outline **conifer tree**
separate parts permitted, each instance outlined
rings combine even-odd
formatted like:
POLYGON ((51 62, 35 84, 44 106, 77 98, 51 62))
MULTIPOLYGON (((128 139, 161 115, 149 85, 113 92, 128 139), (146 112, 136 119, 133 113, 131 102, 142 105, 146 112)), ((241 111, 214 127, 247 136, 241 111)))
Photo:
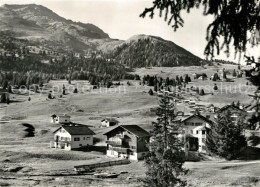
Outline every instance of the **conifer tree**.
POLYGON ((2 92, 1 97, 0 103, 6 103, 7 100, 6 95, 7 94, 3 93, 2 92))
POLYGON ((180 176, 186 174, 186 170, 182 167, 185 161, 185 155, 182 149, 182 145, 178 137, 177 137, 180 126, 171 121, 175 118, 173 106, 168 96, 164 95, 160 101, 159 106, 157 110, 157 115, 158 117, 156 122, 153 122, 153 129, 151 133, 151 141, 149 144, 149 151, 148 155, 145 159, 145 164, 147 168, 146 177, 144 181, 145 186, 156 187, 162 187, 185 186, 186 182, 181 179, 180 176))
POLYGON ((12 88, 10 84, 8 87, 8 93, 12 93, 12 88))
POLYGON ((205 95, 204 89, 201 89, 200 91, 200 95, 203 96, 205 95))
POLYGON ((236 70, 234 68, 232 75, 234 77, 238 76, 237 75, 236 70))
POLYGON ((148 93, 150 94, 148 95, 153 95, 153 92, 151 88, 148 93))
POLYGON ((157 89, 157 84, 155 84, 154 87, 154 91, 157 92, 158 88, 157 89))
POLYGON ((224 158, 228 160, 231 160, 237 158, 242 149, 247 145, 245 137, 242 133, 243 133, 244 126, 244 122, 242 121, 243 117, 236 122, 234 122, 230 116, 231 116, 230 112, 227 112, 217 116, 215 123, 214 122, 209 130, 208 128, 206 143, 207 149, 212 153, 224 158))

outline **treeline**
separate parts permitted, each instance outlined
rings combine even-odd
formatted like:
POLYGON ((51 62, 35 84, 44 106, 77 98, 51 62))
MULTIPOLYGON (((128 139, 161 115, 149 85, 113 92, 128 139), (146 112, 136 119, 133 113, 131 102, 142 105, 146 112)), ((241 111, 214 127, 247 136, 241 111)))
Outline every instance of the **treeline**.
POLYGON ((143 77, 142 82, 144 85, 153 86, 154 86, 154 91, 158 91, 161 88, 171 86, 176 86, 188 84, 190 81, 191 83, 191 77, 190 79, 189 75, 185 75, 183 79, 183 76, 178 76, 178 74, 175 78, 171 78, 171 80, 168 76, 166 79, 164 79, 161 77, 147 75, 143 77))
POLYGON ((129 74, 127 69, 122 65, 112 60, 109 61, 105 59, 101 58, 96 58, 94 57, 90 59, 80 58, 74 57, 73 53, 65 55, 56 56, 52 56, 44 54, 30 54, 28 50, 24 45, 28 43, 27 42, 12 40, 7 40, 8 42, 4 43, 3 41, 1 47, 7 52, 3 52, 0 56, 0 67, 2 71, 7 73, 1 73, 1 78, 0 83, 7 82, 13 85, 27 85, 32 83, 39 84, 43 82, 52 79, 85 80, 89 80, 93 85, 101 82, 105 85, 107 82, 116 81, 122 79, 128 79, 132 80, 135 79, 139 80, 140 76, 129 74), (44 59, 45 63, 42 62, 44 59), (16 55, 18 52, 18 56, 16 55))

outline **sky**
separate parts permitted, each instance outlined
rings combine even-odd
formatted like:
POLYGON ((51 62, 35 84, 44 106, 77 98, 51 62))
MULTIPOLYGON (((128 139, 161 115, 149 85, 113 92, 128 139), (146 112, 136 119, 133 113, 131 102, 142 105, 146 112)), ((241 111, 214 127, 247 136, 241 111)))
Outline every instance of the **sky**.
MULTIPOLYGON (((100 28, 112 38, 125 40, 134 35, 142 34, 158 36, 164 39, 172 41, 196 55, 202 58, 205 58, 204 54, 204 49, 206 45, 206 29, 208 24, 212 22, 213 17, 203 16, 201 9, 195 9, 188 13, 183 12, 182 16, 184 20, 184 27, 179 29, 175 32, 164 20, 164 17, 160 18, 157 11, 157 13, 152 20, 149 17, 143 18, 138 17, 146 7, 150 7, 152 4, 152 0, 0 0, 0 5, 7 4, 30 4, 32 3, 42 5, 50 9, 62 17, 75 21, 79 21, 85 23, 92 23, 100 28)), ((220 56, 216 56, 217 59, 223 59, 238 62, 238 56, 235 60, 233 52, 228 59, 223 52, 220 56)), ((251 50, 250 55, 256 54, 254 50, 251 50)))

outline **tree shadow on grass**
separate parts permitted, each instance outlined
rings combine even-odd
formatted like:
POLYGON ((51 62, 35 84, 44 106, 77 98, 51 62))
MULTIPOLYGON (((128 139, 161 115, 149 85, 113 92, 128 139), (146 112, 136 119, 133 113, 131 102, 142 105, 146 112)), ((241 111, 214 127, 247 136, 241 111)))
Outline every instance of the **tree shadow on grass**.
POLYGON ((240 160, 260 160, 260 148, 256 147, 246 147, 241 153, 239 157, 237 158, 240 160))

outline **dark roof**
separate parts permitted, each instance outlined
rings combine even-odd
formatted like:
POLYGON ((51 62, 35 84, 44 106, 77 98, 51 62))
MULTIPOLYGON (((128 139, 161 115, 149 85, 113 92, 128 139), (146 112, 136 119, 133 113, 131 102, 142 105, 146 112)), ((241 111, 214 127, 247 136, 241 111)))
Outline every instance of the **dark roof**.
POLYGON ((200 114, 196 114, 196 113, 192 115, 181 121, 184 122, 185 122, 185 121, 194 117, 197 117, 211 124, 213 123, 211 120, 205 117, 200 114))
POLYGON ((100 121, 102 122, 106 120, 110 122, 119 123, 119 121, 113 118, 106 118, 100 121))
POLYGON ((113 131, 118 128, 120 127, 133 134, 139 137, 145 137, 150 136, 149 132, 148 132, 139 126, 137 125, 121 125, 119 126, 118 126, 109 131, 104 134, 105 135, 112 131, 113 131))
POLYGON ((77 124, 69 123, 71 124, 65 124, 60 127, 56 130, 55 129, 54 133, 60 129, 60 128, 64 128, 70 135, 95 135, 95 134, 90 128, 85 125, 77 124))
POLYGON ((227 105, 221 108, 216 112, 219 112, 217 113, 222 112, 230 108, 241 111, 241 112, 245 112, 247 111, 243 110, 236 106, 231 105, 227 105))

